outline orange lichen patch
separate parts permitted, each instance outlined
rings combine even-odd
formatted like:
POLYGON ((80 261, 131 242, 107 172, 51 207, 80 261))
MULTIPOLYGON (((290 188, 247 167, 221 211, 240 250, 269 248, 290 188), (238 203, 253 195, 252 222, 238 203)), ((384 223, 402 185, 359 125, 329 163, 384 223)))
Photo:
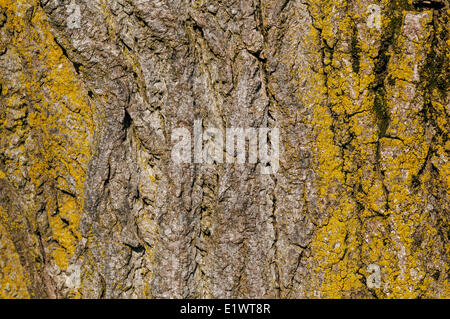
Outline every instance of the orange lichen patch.
MULTIPOLYGON (((65 56, 52 35, 45 14, 37 1, 18 1, 0 0, 0 5, 7 10, 7 23, 4 27, 14 34, 8 46, 8 54, 21 60, 22 69, 15 74, 15 78, 1 78, 2 86, 2 94, 6 96, 7 108, 13 109, 19 101, 25 102, 27 106, 26 121, 14 123, 13 134, 5 135, 6 139, 13 137, 15 133, 21 130, 27 135, 25 144, 20 145, 15 152, 19 152, 19 160, 15 164, 18 170, 5 172, 7 178, 13 181, 16 174, 30 180, 36 190, 44 185, 46 190, 42 195, 45 201, 52 237, 58 243, 51 246, 50 251, 57 266, 62 270, 66 269, 69 261, 81 236, 78 230, 83 204, 83 187, 86 176, 87 165, 91 155, 91 147, 94 125, 92 117, 93 111, 82 83, 78 78, 73 66, 65 56)), ((30 200, 27 213, 30 220, 34 220, 33 215, 36 208, 30 200)), ((11 139, 5 142, 11 147, 15 147, 11 139)))
MULTIPOLYGON (((422 210, 430 204, 426 201, 428 191, 423 187, 421 194, 410 187, 427 159, 429 148, 416 100, 417 88, 411 84, 418 76, 418 72, 426 57, 426 47, 430 33, 429 18, 426 14, 420 15, 424 31, 416 44, 408 41, 404 35, 394 36, 404 31, 400 24, 396 30, 387 30, 392 19, 405 19, 405 14, 400 10, 391 13, 387 0, 382 3, 382 30, 367 30, 362 27, 365 16, 363 1, 359 1, 347 10, 340 10, 342 1, 316 1, 309 6, 315 29, 309 34, 313 41, 322 42, 322 46, 333 47, 332 55, 323 57, 323 66, 310 82, 314 90, 323 94, 310 94, 307 104, 314 105, 314 111, 315 171, 320 177, 319 194, 322 201, 331 204, 320 207, 325 218, 320 224, 311 245, 313 272, 308 290, 311 297, 349 297, 368 290, 365 281, 367 277, 366 268, 369 264, 378 264, 381 270, 381 287, 370 292, 380 297, 409 297, 429 296, 433 283, 423 256, 426 252, 447 250, 437 240, 438 232, 428 213, 424 214, 422 210), (392 50, 390 59, 385 62, 386 76, 393 84, 383 81, 384 92, 377 93, 372 89, 375 80, 381 74, 375 74, 383 32, 393 32, 390 36, 391 45, 404 49, 392 50), (358 38, 351 32, 359 21, 358 38), (339 30, 334 29, 330 21, 338 22, 339 30), (347 50, 350 46, 359 47, 354 53, 347 50), (350 65, 356 61, 357 67, 350 65)), ((429 176, 423 175, 422 183, 431 182, 429 176)), ((436 101, 436 109, 443 108, 436 101)), ((445 115, 438 123, 445 121, 445 115)))
POLYGON ((78 242, 81 238, 77 228, 80 222, 80 213, 81 209, 75 199, 67 195, 62 195, 58 203, 58 214, 53 216, 49 216, 49 224, 53 231, 53 237, 59 244, 54 253, 55 262, 63 269, 67 268, 70 256, 66 251, 74 251, 78 242), (66 235, 70 232, 71 236, 66 235))
POLYGON ((20 298, 29 298, 29 294, 27 290, 27 287, 23 269, 18 255, 15 249, 14 244, 10 239, 7 231, 0 222, 0 296, 1 299, 20 298))

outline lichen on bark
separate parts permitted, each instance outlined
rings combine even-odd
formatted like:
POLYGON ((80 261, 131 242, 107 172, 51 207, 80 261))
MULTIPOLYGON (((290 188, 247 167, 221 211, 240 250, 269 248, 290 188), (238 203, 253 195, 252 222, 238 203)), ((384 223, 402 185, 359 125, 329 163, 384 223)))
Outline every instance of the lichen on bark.
POLYGON ((325 0, 158 1, 150 0, 0 0, 0 298, 449 298, 448 177, 449 59, 449 1, 325 0), (182 126, 192 132, 195 120, 202 120, 204 128, 280 128, 280 169, 272 175, 259 175, 262 163, 239 165, 176 164, 171 160, 172 130, 182 126), (379 271, 379 280, 371 281, 372 271, 379 271))

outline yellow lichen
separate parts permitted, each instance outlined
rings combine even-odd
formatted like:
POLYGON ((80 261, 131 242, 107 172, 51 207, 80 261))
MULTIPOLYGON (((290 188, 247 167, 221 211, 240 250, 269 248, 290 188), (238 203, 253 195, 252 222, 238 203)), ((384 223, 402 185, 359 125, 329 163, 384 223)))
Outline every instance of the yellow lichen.
MULTIPOLYGON (((14 131, 23 130, 24 134, 29 134, 31 140, 28 149, 21 145, 19 149, 21 161, 16 163, 18 170, 11 172, 5 172, 5 177, 14 181, 14 175, 28 177, 36 190, 44 184, 51 186, 56 192, 48 190, 43 195, 47 204, 46 209, 53 239, 58 243, 50 248, 53 260, 61 270, 66 269, 69 261, 81 236, 78 229, 83 206, 83 190, 87 165, 91 155, 91 146, 94 129, 93 112, 85 90, 73 67, 53 38, 45 14, 37 1, 19 1, 1 0, 0 5, 7 10, 8 19, 5 27, 15 34, 9 45, 8 53, 21 60, 22 70, 16 74, 17 79, 2 77, 2 94, 6 96, 7 107, 13 107, 23 93, 34 102, 28 105, 27 123, 21 123, 14 131), (33 9, 32 19, 28 23, 25 12, 29 9, 33 9), (13 93, 9 94, 11 88, 17 88, 13 93)), ((34 220, 35 206, 30 201, 26 214, 30 220, 34 220)), ((4 138, 9 138, 6 134, 4 138)))

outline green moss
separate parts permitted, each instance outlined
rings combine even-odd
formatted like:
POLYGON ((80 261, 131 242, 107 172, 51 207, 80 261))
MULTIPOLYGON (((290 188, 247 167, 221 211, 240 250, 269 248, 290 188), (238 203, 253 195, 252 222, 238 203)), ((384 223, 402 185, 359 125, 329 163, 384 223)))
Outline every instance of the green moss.
POLYGON ((449 37, 447 29, 441 26, 445 26, 448 25, 448 16, 439 12, 433 22, 436 34, 433 38, 430 48, 428 52, 425 64, 421 71, 421 79, 423 79, 423 86, 431 92, 436 88, 440 94, 444 100, 449 89, 450 73, 449 59, 447 55, 449 51, 448 45, 449 37))

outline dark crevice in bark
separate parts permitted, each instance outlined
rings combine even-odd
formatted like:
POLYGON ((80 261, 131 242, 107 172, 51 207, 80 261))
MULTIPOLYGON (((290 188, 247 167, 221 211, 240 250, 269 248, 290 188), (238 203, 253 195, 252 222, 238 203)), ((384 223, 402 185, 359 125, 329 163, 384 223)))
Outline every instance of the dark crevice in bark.
POLYGON ((83 65, 74 61, 70 58, 68 53, 66 49, 62 46, 56 37, 54 39, 55 42, 62 51, 62 53, 73 66, 77 74, 80 75, 80 67, 83 65))
POLYGON ((434 9, 439 10, 445 7, 445 4, 440 0, 414 0, 413 3, 414 8, 419 9, 434 9))

